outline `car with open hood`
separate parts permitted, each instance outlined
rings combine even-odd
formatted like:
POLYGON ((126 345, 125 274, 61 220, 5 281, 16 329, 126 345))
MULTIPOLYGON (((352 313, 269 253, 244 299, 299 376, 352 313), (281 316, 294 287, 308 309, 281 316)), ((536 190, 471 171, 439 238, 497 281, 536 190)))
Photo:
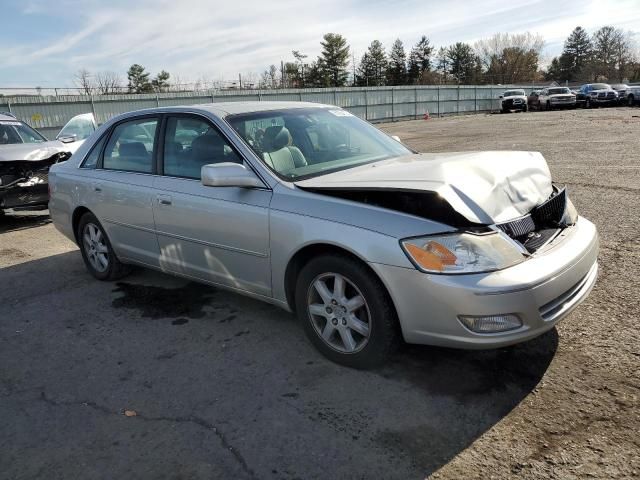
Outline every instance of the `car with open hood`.
POLYGON ((463 348, 494 348, 529 340, 547 331, 585 299, 596 281, 598 242, 595 226, 576 212, 565 186, 553 183, 547 163, 540 153, 503 151, 419 154, 347 111, 334 106, 296 102, 237 102, 143 110, 122 115, 103 124, 69 161, 52 167, 50 212, 56 228, 78 244, 88 271, 99 280, 112 280, 127 274, 129 265, 139 265, 238 292, 296 312, 311 342, 328 358, 351 367, 369 367, 383 362, 398 341, 463 348))
POLYGON ((80 114, 73 117, 65 124, 55 138, 65 144, 67 149, 73 154, 82 144, 82 143, 92 135, 98 127, 94 114, 89 112, 89 113, 80 114))
POLYGON ((71 154, 64 144, 59 141, 49 141, 37 131, 12 115, 7 113, 0 113, 0 213, 7 209, 23 209, 46 208, 48 201, 48 187, 47 182, 49 168, 56 163, 66 160, 71 154))
POLYGON ((512 111, 521 111, 526 112, 528 109, 528 98, 524 90, 520 89, 512 89, 504 92, 499 96, 502 113, 508 113, 512 111))

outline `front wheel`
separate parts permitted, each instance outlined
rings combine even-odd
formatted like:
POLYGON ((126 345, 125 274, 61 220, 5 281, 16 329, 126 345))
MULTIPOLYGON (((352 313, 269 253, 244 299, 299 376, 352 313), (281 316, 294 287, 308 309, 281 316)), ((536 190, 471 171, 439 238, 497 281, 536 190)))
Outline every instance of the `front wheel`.
POLYGON ((633 95, 629 95, 627 98, 627 102, 629 107, 633 107, 634 105, 634 99, 633 95))
POLYGON ((590 107, 591 109, 591 103, 590 99, 587 98, 585 101, 585 108, 589 109, 590 107))
POLYGON ((303 268, 298 277, 296 288, 296 308, 299 319, 303 322, 305 332, 310 340, 321 353, 334 362, 353 368, 370 368, 383 364, 396 347, 399 339, 397 320, 395 310, 385 288, 376 276, 365 265, 347 256, 323 255, 312 260, 303 268))
POLYGON ((106 233, 97 218, 92 213, 88 212, 82 216, 78 225, 77 236, 79 245, 84 262, 90 273, 96 278, 100 280, 115 280, 124 276, 129 273, 129 267, 119 261, 114 252, 106 233))

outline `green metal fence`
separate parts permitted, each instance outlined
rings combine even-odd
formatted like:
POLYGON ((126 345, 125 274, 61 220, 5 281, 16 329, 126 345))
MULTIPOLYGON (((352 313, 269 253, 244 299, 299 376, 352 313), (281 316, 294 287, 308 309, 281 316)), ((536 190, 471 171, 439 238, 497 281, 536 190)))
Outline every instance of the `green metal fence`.
MULTIPOLYGON (((8 111, 37 129, 49 138, 53 138, 64 124, 75 115, 93 112, 99 124, 114 116, 129 111, 154 107, 238 101, 303 101, 337 105, 364 119, 373 122, 387 122, 422 118, 428 112, 430 116, 453 115, 495 111, 499 109, 498 95, 508 87, 502 86, 466 86, 445 85, 441 86, 417 86, 341 88, 252 90, 230 90, 149 94, 53 96, 0 97, 0 111, 8 111)), ((536 86, 520 86, 529 92, 536 86)))

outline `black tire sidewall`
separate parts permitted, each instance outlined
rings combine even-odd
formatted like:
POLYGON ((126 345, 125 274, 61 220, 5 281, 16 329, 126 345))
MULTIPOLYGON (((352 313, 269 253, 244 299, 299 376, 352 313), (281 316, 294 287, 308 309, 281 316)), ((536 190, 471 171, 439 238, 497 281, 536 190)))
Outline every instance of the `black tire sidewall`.
POLYGON ((112 278, 117 267, 118 260, 115 255, 108 237, 104 229, 94 214, 87 212, 81 218, 78 224, 77 238, 83 260, 89 272, 96 278, 100 280, 108 280, 112 278), (83 238, 83 233, 85 226, 90 223, 96 225, 100 230, 105 239, 108 250, 108 257, 109 263, 107 269, 103 272, 96 270, 91 264, 86 253, 83 238))
POLYGON ((397 319, 394 307, 384 286, 373 272, 361 263, 346 256, 335 255, 316 257, 308 262, 301 271, 297 279, 295 299, 298 318, 302 321, 305 332, 313 345, 325 356, 336 363, 354 368, 365 369, 372 368, 382 364, 396 347, 399 336, 397 319), (325 273, 337 273, 345 277, 356 286, 364 297, 369 309, 370 317, 370 334, 368 342, 362 350, 354 353, 343 353, 333 349, 322 340, 316 331, 309 316, 307 306, 307 296, 310 285, 318 276, 325 273))

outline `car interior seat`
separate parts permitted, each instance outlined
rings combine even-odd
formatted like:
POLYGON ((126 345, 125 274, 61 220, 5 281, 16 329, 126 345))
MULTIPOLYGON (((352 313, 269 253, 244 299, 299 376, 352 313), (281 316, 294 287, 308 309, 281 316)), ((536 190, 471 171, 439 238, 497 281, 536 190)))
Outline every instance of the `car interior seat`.
POLYGON ((262 142, 262 146, 263 156, 266 163, 277 171, 283 172, 308 165, 303 153, 297 147, 292 145, 293 140, 288 130, 283 126, 271 126, 266 128, 262 142))

